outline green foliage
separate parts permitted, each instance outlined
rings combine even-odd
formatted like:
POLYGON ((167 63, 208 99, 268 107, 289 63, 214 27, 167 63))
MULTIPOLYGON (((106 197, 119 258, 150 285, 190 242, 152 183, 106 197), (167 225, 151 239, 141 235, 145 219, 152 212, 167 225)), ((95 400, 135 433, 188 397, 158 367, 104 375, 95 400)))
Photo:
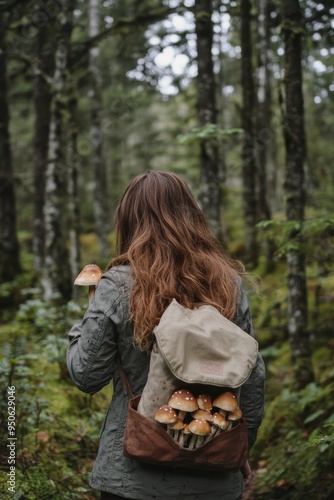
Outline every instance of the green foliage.
POLYGON ((192 144, 198 142, 202 140, 217 140, 225 138, 229 136, 235 135, 243 133, 243 129, 238 128, 222 129, 217 124, 209 123, 202 127, 195 127, 189 132, 185 134, 181 134, 178 138, 181 144, 192 144))
MULTIPOLYGON (((265 416, 253 454, 259 460, 258 490, 261 494, 260 498, 285 498, 296 500, 305 497, 318 499, 323 498, 330 498, 330 492, 334 491, 331 485, 331 464, 334 457, 334 405, 333 370, 325 364, 319 367, 322 372, 322 380, 310 384, 300 391, 296 392, 289 384, 292 372, 292 367, 287 366, 288 370, 284 376, 285 386, 278 386, 269 377, 268 390, 268 400, 265 416), (275 391, 275 395, 270 391, 275 391)), ((270 369, 274 371, 276 377, 283 374, 282 367, 282 350, 278 349, 271 355, 270 369)), ((262 354, 266 357, 269 352, 265 350, 262 354)))
MULTIPOLYGON (((21 293, 29 298, 21 304, 9 323, 0 326, 1 343, 0 372, 1 397, 0 404, 0 426, 4 432, 7 427, 7 387, 15 385, 16 411, 16 492, 14 496, 8 494, 8 498, 27 499, 92 499, 97 497, 88 486, 87 476, 97 449, 99 432, 104 416, 104 411, 111 396, 110 388, 106 388, 93 398, 78 391, 70 381, 65 362, 67 342, 66 333, 75 320, 82 317, 85 309, 72 302, 62 306, 42 301, 35 290, 27 289, 21 293)), ((0 474, 0 486, 3 491, 7 491, 7 475, 3 470, 0 474)))

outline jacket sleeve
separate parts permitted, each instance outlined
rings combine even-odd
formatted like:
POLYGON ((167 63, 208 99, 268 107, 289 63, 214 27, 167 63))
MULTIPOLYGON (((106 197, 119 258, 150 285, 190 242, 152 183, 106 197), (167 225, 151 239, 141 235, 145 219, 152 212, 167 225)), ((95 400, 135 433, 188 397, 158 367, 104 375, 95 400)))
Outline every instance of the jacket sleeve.
POLYGON ((117 350, 117 329, 122 325, 121 308, 119 307, 121 294, 121 288, 117 280, 116 273, 109 272, 103 275, 97 287, 95 295, 81 322, 73 326, 69 333, 70 343, 68 347, 66 360, 68 369, 73 382, 81 391, 92 394, 97 392, 110 382, 114 374, 116 367, 115 361, 117 350))
MULTIPOLYGON (((255 366, 252 371, 251 375, 241 388, 241 403, 242 411, 248 425, 248 441, 250 450, 256 441, 257 433, 262 421, 264 411, 265 389, 265 377, 266 379, 265 366, 261 354, 258 353, 257 361, 255 366)), ((235 319, 236 324, 246 332, 254 337, 254 333, 249 305, 245 291, 241 290, 238 307, 235 319)))

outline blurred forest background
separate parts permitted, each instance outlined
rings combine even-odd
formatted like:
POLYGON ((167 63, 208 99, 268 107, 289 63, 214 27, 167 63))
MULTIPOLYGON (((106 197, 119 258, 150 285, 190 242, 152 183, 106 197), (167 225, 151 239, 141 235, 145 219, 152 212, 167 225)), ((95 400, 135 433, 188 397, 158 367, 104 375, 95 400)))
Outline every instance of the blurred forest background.
POLYGON ((244 262, 247 270, 259 281, 259 293, 250 293, 255 330, 267 368, 266 414, 251 456, 254 478, 244 498, 328 499, 334 496, 334 362, 334 278, 333 274, 334 200, 334 6, 332 0, 183 0, 0 0, 0 371, 1 389, 0 412, 1 436, 0 469, 1 498, 28 499, 97 499, 86 480, 96 454, 99 432, 112 391, 110 385, 93 397, 80 393, 70 381, 65 364, 67 331, 87 308, 87 291, 72 285, 83 264, 94 263, 105 269, 114 251, 113 213, 128 180, 148 169, 172 170, 186 179, 227 252, 244 262), (7 386, 15 386, 16 408, 16 494, 8 493, 7 386))

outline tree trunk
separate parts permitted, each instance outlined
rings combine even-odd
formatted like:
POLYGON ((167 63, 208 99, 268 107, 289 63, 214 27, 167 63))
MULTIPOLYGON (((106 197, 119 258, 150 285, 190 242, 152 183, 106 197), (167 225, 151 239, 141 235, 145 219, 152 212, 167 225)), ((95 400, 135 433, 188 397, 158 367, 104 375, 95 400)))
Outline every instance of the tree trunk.
POLYGON ((46 174, 44 218, 45 224, 45 254, 43 274, 43 287, 45 301, 60 295, 64 300, 68 300, 71 296, 72 285, 69 258, 64 230, 65 205, 64 198, 68 173, 66 164, 63 160, 62 136, 64 121, 64 103, 66 76, 69 52, 69 47, 73 24, 73 13, 75 0, 63 0, 60 15, 60 29, 55 57, 55 69, 53 77, 54 94, 52 98, 48 147, 48 158, 46 174))
MULTIPOLYGON (((54 70, 54 62, 53 49, 50 38, 50 22, 39 27, 36 39, 36 49, 38 64, 38 72, 35 78, 34 89, 35 127, 34 156, 34 185, 35 189, 34 210, 33 233, 33 262, 34 270, 37 277, 43 267, 44 255, 44 234, 45 230, 44 225, 45 180, 45 175, 47 163, 48 145, 50 122, 50 115, 51 93, 50 84, 48 80, 51 76, 54 70)), ((36 8, 40 9, 40 5, 36 8)))
POLYGON ((256 148, 254 124, 254 116, 255 112, 254 103, 254 84, 253 79, 252 56, 251 17, 251 5, 249 0, 241 0, 241 68, 242 90, 243 107, 242 112, 242 126, 244 130, 244 142, 242 146, 242 168, 243 190, 244 215, 245 219, 245 237, 246 255, 245 262, 252 267, 256 267, 258 260, 258 249, 255 226, 258 221, 257 209, 256 180, 257 171, 256 166, 256 148))
POLYGON ((12 281, 20 271, 19 254, 19 247, 17 235, 16 218, 16 201, 10 144, 9 125, 8 90, 7 81, 7 69, 6 46, 4 38, 5 34, 5 29, 0 20, 0 282, 12 281))
MULTIPOLYGON (((268 201, 268 166, 270 163, 270 150, 274 133, 271 127, 271 101, 269 63, 270 37, 270 0, 258 0, 258 38, 257 49, 258 57, 257 80, 257 162, 258 207, 259 220, 267 220, 271 219, 271 213, 268 201)), ((264 253, 266 257, 266 272, 273 271, 274 263, 273 257, 274 253, 273 242, 269 239, 265 237, 262 243, 264 247, 264 253)))
MULTIPOLYGON (((217 125, 217 116, 215 91, 215 82, 213 69, 212 52, 213 32, 212 19, 212 0, 197 0, 194 8, 196 24, 198 73, 197 80, 197 100, 198 120, 201 128, 209 124, 217 125)), ((222 239, 220 219, 221 191, 220 186, 218 138, 203 138, 200 142, 200 160, 202 193, 201 202, 203 211, 208 220, 210 225, 219 239, 222 239)))
POLYGON ((313 380, 313 375, 309 342, 307 317, 308 313, 305 259, 301 230, 304 219, 305 193, 304 182, 304 171, 305 149, 306 144, 304 128, 304 109, 302 85, 302 14, 298 0, 282 0, 282 29, 284 34, 285 52, 285 109, 284 126, 286 153, 286 175, 285 179, 286 209, 287 220, 294 225, 289 236, 294 243, 287 253, 288 279, 288 329, 297 385, 301 388, 313 380))
MULTIPOLYGON (((77 104, 77 99, 74 93, 74 89, 71 89, 72 93, 69 104, 69 145, 68 149, 67 162, 69 166, 68 188, 69 204, 69 223, 70 259, 72 282, 73 283, 81 269, 80 234, 80 228, 81 224, 78 182, 78 168, 80 161, 80 157, 77 151, 77 141, 78 133, 76 116, 77 104)), ((73 287, 73 294, 75 298, 78 293, 78 287, 73 287)))
MULTIPOLYGON (((105 261, 110 258, 110 246, 108 242, 108 234, 111 228, 108 204, 108 200, 107 179, 105 165, 102 155, 102 144, 101 119, 102 107, 101 103, 100 84, 99 51, 99 47, 92 47, 89 54, 90 78, 90 87, 89 91, 91 107, 91 127, 90 131, 91 147, 91 160, 94 173, 95 186, 94 193, 94 201, 95 225, 100 247, 102 257, 105 261)), ((94 37, 99 33, 100 19, 100 0, 89 0, 89 36, 94 37)))

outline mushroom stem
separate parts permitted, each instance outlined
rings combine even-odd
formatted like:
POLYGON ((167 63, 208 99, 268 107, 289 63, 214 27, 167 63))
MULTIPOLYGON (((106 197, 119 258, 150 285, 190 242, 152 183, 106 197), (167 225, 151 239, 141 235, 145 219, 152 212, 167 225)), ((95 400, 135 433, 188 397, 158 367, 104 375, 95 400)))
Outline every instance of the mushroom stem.
POLYGON ((188 448, 190 449, 194 449, 196 447, 196 443, 197 439, 198 436, 194 434, 191 438, 189 444, 188 448))
POLYGON ((185 411, 180 410, 178 414, 178 418, 183 421, 185 417, 187 412, 185 411))
POLYGON ((91 302, 95 294, 96 288, 96 286, 94 285, 90 285, 89 287, 88 296, 89 302, 91 302))
POLYGON ((191 435, 188 424, 184 424, 184 426, 183 428, 180 432, 179 438, 179 442, 180 446, 185 447, 187 444, 190 433, 191 435))
POLYGON ((195 444, 195 448, 197 448, 203 444, 204 442, 204 436, 199 435, 198 437, 197 435, 197 439, 195 444))
POLYGON ((217 426, 214 426, 212 432, 213 433, 209 436, 210 438, 210 439, 219 434, 222 432, 222 429, 217 426))
POLYGON ((206 439, 207 441, 212 439, 216 434, 218 428, 216 426, 212 425, 212 427, 210 435, 206 437, 206 439))

